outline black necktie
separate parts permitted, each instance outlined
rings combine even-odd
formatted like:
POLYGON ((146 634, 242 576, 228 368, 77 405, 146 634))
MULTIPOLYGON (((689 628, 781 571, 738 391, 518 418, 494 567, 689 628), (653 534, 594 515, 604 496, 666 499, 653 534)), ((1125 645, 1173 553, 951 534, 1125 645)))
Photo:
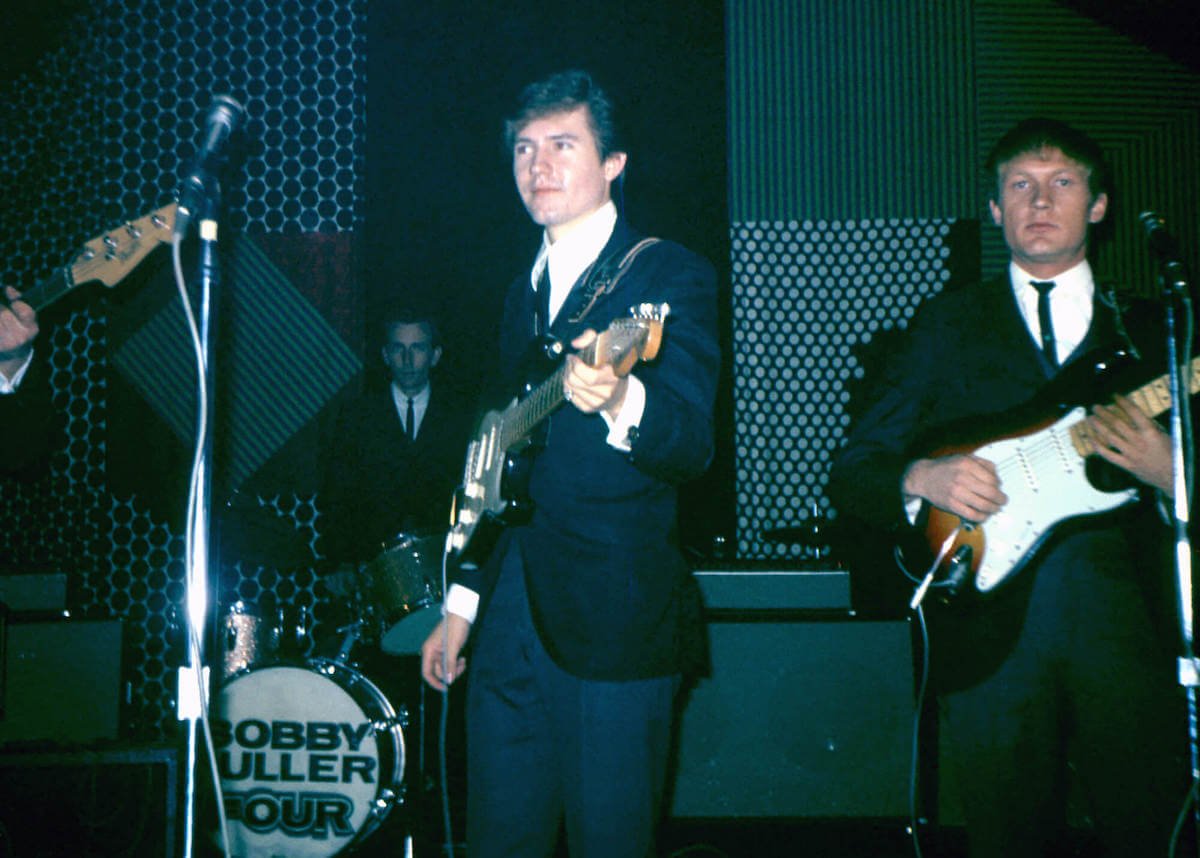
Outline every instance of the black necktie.
POLYGON ((540 336, 547 333, 550 325, 549 312, 549 296, 550 292, 549 267, 547 263, 543 268, 538 280, 536 289, 535 326, 535 334, 540 336))
POLYGON ((405 423, 408 439, 414 442, 416 437, 415 416, 413 398, 408 396, 407 401, 407 407, 405 423))
POLYGON ((1038 304, 1037 308, 1043 354, 1053 369, 1059 367, 1056 345, 1050 310, 1050 293, 1056 284, 1052 281, 1045 282, 1037 281, 1031 281, 1031 285, 1038 291, 1038 304))

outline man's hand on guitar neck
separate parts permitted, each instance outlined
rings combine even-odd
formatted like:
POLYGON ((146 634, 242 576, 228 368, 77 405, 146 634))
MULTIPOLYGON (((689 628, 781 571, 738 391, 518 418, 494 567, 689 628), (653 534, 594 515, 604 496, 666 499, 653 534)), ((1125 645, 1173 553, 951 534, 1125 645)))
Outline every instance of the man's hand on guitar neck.
POLYGON ((1154 421, 1147 417, 1133 401, 1124 396, 1117 396, 1113 405, 1094 407, 1086 421, 1088 436, 1096 454, 1116 466, 1128 472, 1142 482, 1173 496, 1173 478, 1170 436, 1154 421))
MULTIPOLYGON (((564 377, 564 397, 583 413, 594 413, 603 410, 611 420, 616 420, 624 403, 629 383, 628 376, 618 376, 608 361, 597 367, 590 366, 575 354, 567 355, 567 368, 564 377)), ((588 347, 598 336, 594 330, 588 329, 573 340, 571 345, 577 351, 588 347)))
POLYGON ((10 380, 27 361, 32 350, 34 340, 39 330, 36 311, 28 304, 20 300, 20 292, 11 287, 6 287, 4 292, 9 304, 0 303, 0 373, 10 380))
POLYGON ((975 523, 982 522, 1002 508, 1009 499, 1000 488, 998 475, 992 462, 970 454, 957 454, 944 457, 914 460, 909 466, 902 477, 902 488, 906 502, 922 499, 943 510, 975 523))

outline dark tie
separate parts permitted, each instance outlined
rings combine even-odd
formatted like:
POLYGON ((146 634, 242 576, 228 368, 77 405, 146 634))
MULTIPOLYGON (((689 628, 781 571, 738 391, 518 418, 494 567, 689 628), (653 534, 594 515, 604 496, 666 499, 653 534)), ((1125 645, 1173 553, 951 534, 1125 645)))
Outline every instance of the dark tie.
POLYGON ((415 417, 413 398, 407 397, 407 408, 405 422, 405 427, 409 441, 415 441, 416 436, 415 417))
POLYGON ((1059 365, 1050 309, 1050 293, 1056 284, 1052 281, 1045 282, 1037 281, 1031 281, 1031 285, 1038 291, 1038 304, 1037 308, 1043 354, 1051 366, 1056 369, 1059 365))
POLYGON ((548 262, 543 268, 536 287, 535 328, 535 334, 539 336, 546 334, 550 326, 549 311, 549 296, 550 292, 549 267, 548 262))

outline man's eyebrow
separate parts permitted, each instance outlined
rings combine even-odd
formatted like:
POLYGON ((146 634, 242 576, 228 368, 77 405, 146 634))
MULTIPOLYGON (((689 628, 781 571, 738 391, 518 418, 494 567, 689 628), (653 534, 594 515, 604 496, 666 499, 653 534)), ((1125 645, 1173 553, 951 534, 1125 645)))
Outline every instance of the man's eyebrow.
MULTIPOLYGON (((578 140, 580 136, 574 132, 565 131, 546 135, 549 140, 578 140)), ((534 137, 519 135, 514 139, 514 144, 534 142, 534 137)))

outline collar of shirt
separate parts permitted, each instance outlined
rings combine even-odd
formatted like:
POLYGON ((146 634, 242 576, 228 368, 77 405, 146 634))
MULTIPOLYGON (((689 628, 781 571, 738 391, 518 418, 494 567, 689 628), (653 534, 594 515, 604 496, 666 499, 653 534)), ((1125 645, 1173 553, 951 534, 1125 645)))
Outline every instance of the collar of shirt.
MULTIPOLYGON (((424 388, 413 397, 414 420, 418 431, 421 425, 431 397, 431 385, 427 383, 424 388)), ((407 395, 393 382, 390 386, 392 395, 400 422, 404 425, 407 412, 407 395)))
MULTIPOLYGON (((1086 259, 1052 279, 1056 285, 1050 293, 1050 309, 1058 359, 1062 364, 1079 345, 1086 335, 1092 319, 1094 288, 1093 273, 1086 259)), ((1029 282, 1041 280, 1022 269, 1015 262, 1010 264, 1010 280, 1019 309, 1035 344, 1041 344, 1041 333, 1037 312, 1038 292, 1029 282)))
POLYGON ((531 270, 531 286, 535 291, 543 270, 549 265, 550 294, 549 299, 549 323, 554 320, 575 283, 583 273, 597 258, 612 235, 617 219, 616 205, 610 200, 558 241, 551 242, 548 235, 544 233, 542 246, 531 270))
POLYGON ((23 363, 14 373, 11 379, 7 378, 4 373, 0 372, 0 395, 5 395, 14 394, 24 378, 32 363, 33 357, 32 349, 23 363))

